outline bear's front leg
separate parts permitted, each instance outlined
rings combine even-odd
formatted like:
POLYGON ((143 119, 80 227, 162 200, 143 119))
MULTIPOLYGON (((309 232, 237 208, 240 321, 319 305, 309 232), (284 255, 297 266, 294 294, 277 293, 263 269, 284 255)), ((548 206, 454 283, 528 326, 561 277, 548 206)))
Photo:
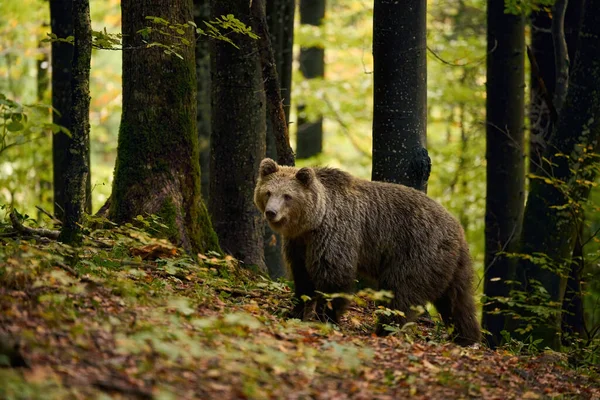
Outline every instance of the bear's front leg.
POLYGON ((302 297, 307 296, 312 299, 315 295, 315 287, 309 273, 307 272, 305 260, 306 248, 302 243, 284 239, 283 246, 284 255, 292 273, 295 289, 295 305, 288 315, 289 318, 295 318, 303 320, 307 320, 313 312, 315 305, 305 301, 302 297))
MULTIPOLYGON (((353 290, 355 275, 354 268, 350 267, 346 267, 336 263, 332 263, 322 259, 316 264, 312 265, 310 272, 316 291, 328 294, 343 293, 351 293, 353 290)), ((346 298, 340 297, 336 297, 332 299, 328 299, 319 294, 316 300, 315 311, 316 316, 319 321, 339 324, 340 319, 350 303, 346 298)))

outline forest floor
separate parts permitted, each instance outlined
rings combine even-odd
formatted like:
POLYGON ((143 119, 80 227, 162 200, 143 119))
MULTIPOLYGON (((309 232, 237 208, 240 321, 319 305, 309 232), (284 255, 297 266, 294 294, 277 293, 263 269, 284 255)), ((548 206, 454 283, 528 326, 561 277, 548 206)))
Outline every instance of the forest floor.
POLYGON ((463 348, 450 343, 441 324, 418 324, 388 337, 374 337, 374 303, 366 298, 353 305, 339 327, 288 320, 282 317, 292 304, 289 286, 256 276, 239 267, 235 259, 214 254, 201 255, 197 263, 164 241, 154 240, 142 231, 131 228, 92 231, 84 247, 76 250, 52 241, 40 244, 30 240, 0 238, 0 341, 6 344, 0 354, 0 365, 10 361, 23 367, 0 367, 0 399, 126 398, 163 399, 420 399, 478 398, 493 399, 600 398, 599 371, 589 367, 573 368, 564 354, 547 351, 532 355, 513 347, 493 351, 483 346, 463 348))

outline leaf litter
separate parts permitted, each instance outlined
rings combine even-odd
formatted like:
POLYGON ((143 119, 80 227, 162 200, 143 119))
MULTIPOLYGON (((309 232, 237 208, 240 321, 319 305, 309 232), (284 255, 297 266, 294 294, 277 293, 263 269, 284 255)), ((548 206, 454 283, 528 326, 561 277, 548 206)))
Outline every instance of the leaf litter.
POLYGON ((517 399, 577 398, 600 399, 600 387, 597 370, 570 367, 562 354, 547 352, 535 356, 514 354, 506 350, 493 351, 482 346, 462 348, 450 343, 442 325, 416 323, 385 338, 373 336, 376 305, 367 299, 353 305, 338 327, 284 318, 291 305, 292 292, 286 282, 275 282, 242 268, 235 259, 212 253, 192 258, 165 241, 152 238, 140 231, 98 232, 97 237, 78 250, 53 242, 43 244, 13 239, 0 239, 0 339, 14 344, 29 367, 21 368, 0 367, 0 398, 15 399, 111 398, 168 399, 430 399, 453 398, 517 399))

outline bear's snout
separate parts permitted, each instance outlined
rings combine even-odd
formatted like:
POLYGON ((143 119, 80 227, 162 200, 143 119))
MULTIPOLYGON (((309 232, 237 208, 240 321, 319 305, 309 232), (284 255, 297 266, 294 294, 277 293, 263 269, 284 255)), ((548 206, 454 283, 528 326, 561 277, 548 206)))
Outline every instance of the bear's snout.
POLYGON ((277 213, 276 211, 271 209, 267 209, 265 212, 265 217, 269 220, 273 220, 277 217, 277 213))

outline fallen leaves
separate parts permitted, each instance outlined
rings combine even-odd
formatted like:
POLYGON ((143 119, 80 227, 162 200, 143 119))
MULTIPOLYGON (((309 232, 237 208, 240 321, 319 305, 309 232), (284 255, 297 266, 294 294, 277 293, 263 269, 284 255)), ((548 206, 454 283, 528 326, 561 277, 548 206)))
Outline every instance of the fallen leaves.
POLYGON ((461 348, 447 342, 437 327, 418 324, 397 336, 377 337, 373 335, 373 313, 376 308, 372 300, 364 299, 360 305, 352 306, 339 327, 282 319, 283 311, 290 307, 291 292, 287 285, 258 277, 239 267, 235 259, 214 254, 198 255, 198 263, 170 246, 144 237, 140 242, 129 242, 111 249, 88 247, 77 256, 78 264, 69 266, 76 274, 55 266, 57 261, 66 264, 62 251, 72 252, 47 245, 20 244, 0 247, 0 326, 13 338, 20 338, 23 355, 32 367, 30 371, 0 370, 0 397, 48 398, 53 397, 94 398, 104 394, 124 398, 302 399, 396 399, 409 397, 427 399, 447 398, 538 399, 553 397, 600 398, 600 388, 594 377, 570 370, 563 355, 546 352, 535 357, 519 356, 503 351, 494 352, 483 347, 461 348))

